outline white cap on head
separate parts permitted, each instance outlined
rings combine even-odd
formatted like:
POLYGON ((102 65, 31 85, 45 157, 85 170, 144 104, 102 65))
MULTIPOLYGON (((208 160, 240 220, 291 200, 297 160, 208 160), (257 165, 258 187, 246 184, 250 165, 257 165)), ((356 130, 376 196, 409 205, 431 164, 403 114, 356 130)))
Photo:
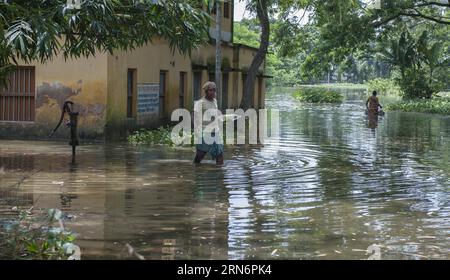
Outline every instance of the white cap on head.
POLYGON ((209 81, 205 83, 202 88, 205 92, 206 91, 210 89, 216 89, 216 84, 213 82, 209 81))

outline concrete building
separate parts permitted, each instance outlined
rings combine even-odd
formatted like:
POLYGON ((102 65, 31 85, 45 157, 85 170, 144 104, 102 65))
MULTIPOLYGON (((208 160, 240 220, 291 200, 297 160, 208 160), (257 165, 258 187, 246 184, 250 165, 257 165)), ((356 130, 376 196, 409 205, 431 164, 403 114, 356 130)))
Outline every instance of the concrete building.
MULTIPOLYGON (((173 110, 179 108, 192 109, 194 101, 202 96, 201 85, 208 80, 214 81, 215 45, 214 40, 214 21, 210 29, 211 40, 209 44, 193 50, 191 56, 185 56, 177 52, 173 53, 166 41, 155 38, 152 43, 131 51, 115 51, 112 55, 108 53, 98 53, 95 57, 64 60, 63 56, 57 56, 52 60, 44 64, 20 65, 11 76, 11 86, 0 91, 0 138, 46 138, 59 120, 63 103, 68 100, 75 102, 74 110, 80 113, 79 128, 80 138, 102 138, 109 132, 122 133, 134 128, 143 127, 156 127, 167 122, 173 110)), ((223 108, 237 108, 241 100, 246 73, 257 50, 247 46, 233 43, 233 2, 223 4, 223 21, 222 26, 223 52, 223 90, 218 95, 223 108)), ((264 68, 262 65, 255 87, 254 107, 264 108, 265 83, 264 68)), ((61 129, 54 137, 67 137, 67 131, 61 129)))

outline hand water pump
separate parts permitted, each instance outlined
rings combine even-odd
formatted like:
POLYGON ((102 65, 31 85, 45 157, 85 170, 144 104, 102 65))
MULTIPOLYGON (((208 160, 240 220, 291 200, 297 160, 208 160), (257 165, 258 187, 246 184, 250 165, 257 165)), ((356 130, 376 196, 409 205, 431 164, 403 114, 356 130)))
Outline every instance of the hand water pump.
POLYGON ((77 131, 78 123, 78 119, 79 113, 77 112, 73 112, 73 108, 74 104, 72 101, 66 101, 63 106, 61 116, 59 122, 55 128, 52 132, 49 137, 51 138, 61 125, 64 119, 66 112, 69 116, 69 120, 65 122, 65 125, 70 128, 70 132, 71 139, 69 143, 70 146, 72 146, 72 153, 73 159, 75 158, 76 148, 79 144, 78 129, 77 131))

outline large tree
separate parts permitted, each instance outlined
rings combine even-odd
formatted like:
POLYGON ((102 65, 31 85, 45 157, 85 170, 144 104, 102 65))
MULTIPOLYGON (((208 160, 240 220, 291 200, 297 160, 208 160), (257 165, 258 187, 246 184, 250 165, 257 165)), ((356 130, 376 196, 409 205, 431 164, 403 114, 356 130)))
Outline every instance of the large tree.
POLYGON ((255 82, 258 72, 266 57, 269 45, 270 32, 269 9, 271 0, 253 0, 247 2, 247 8, 256 11, 257 17, 260 23, 261 28, 261 32, 260 43, 258 50, 254 57, 252 62, 248 70, 247 77, 244 86, 243 96, 241 101, 240 108, 247 109, 253 106, 255 82))
POLYGON ((391 34, 383 41, 379 45, 379 52, 381 55, 381 59, 389 63, 397 72, 395 78, 403 93, 403 97, 408 99, 417 98, 430 98, 436 93, 446 88, 449 84, 448 78, 450 74, 450 57, 448 52, 450 49, 448 33, 442 39, 434 28, 412 28, 405 27, 396 34, 391 34))
POLYGON ((260 68, 266 58, 270 44, 271 26, 270 18, 278 14, 289 15, 307 6, 310 0, 240 0, 246 2, 246 9, 256 14, 256 17, 259 22, 260 28, 260 37, 258 50, 255 55, 249 68, 247 73, 247 77, 245 82, 243 95, 240 106, 241 108, 246 109, 253 106, 255 83, 260 68))
MULTIPOLYGON (((380 1, 380 7, 371 7, 367 5, 367 1, 348 0, 330 1, 311 0, 306 2, 306 7, 310 15, 308 24, 300 24, 299 20, 288 13, 280 13, 280 19, 282 23, 276 31, 276 43, 281 46, 285 55, 293 55, 309 47, 308 44, 303 44, 304 29, 311 26, 317 29, 317 35, 314 39, 315 43, 313 48, 309 50, 308 56, 303 63, 302 70, 311 74, 318 75, 328 71, 334 66, 348 60, 353 54, 363 53, 375 56, 377 46, 393 34, 398 33, 399 29, 407 27, 415 28, 419 26, 426 26, 431 29, 450 29, 450 1, 446 0, 431 1, 427 0, 400 0, 380 1)), ((303 0, 292 0, 291 2, 305 4, 303 0)))
MULTIPOLYGON (((400 0, 380 1, 380 8, 371 8, 367 5, 367 1, 348 0, 330 1, 311 0, 305 5, 310 15, 308 24, 302 26, 297 17, 291 17, 289 13, 280 13, 280 19, 282 23, 276 31, 276 43, 283 46, 283 54, 292 55, 309 44, 303 44, 304 29, 313 25, 318 31, 314 39, 315 43, 307 62, 312 66, 325 68, 332 64, 341 62, 350 54, 362 49, 370 49, 374 42, 391 32, 397 30, 398 26, 408 22, 414 25, 425 23, 429 23, 446 26, 450 25, 450 0, 431 1, 427 0, 400 0)), ((292 0, 291 2, 305 4, 305 0, 292 0)))
POLYGON ((81 9, 72 9, 67 6, 67 0, 1 0, 0 5, 0 80, 4 81, 5 76, 19 60, 27 62, 37 59, 44 62, 60 52, 66 57, 94 56, 96 52, 112 52, 117 49, 131 49, 144 45, 157 36, 167 40, 172 49, 187 53, 194 47, 207 41, 208 37, 209 17, 207 13, 201 9, 203 0, 178 1, 174 0, 81 0, 81 9))

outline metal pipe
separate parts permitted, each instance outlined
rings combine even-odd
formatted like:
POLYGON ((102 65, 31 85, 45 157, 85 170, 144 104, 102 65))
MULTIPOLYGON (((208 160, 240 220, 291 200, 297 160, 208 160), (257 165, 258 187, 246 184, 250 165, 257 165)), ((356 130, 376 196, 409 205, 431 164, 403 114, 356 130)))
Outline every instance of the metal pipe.
POLYGON ((79 114, 78 112, 74 112, 72 111, 74 103, 70 101, 66 101, 63 106, 61 116, 59 121, 57 125, 49 136, 49 138, 51 138, 61 125, 64 119, 65 114, 68 113, 69 117, 69 121, 65 125, 70 128, 70 135, 71 139, 70 140, 69 145, 72 146, 72 157, 73 157, 72 161, 75 162, 76 148, 79 144, 78 129, 78 118, 79 114))

